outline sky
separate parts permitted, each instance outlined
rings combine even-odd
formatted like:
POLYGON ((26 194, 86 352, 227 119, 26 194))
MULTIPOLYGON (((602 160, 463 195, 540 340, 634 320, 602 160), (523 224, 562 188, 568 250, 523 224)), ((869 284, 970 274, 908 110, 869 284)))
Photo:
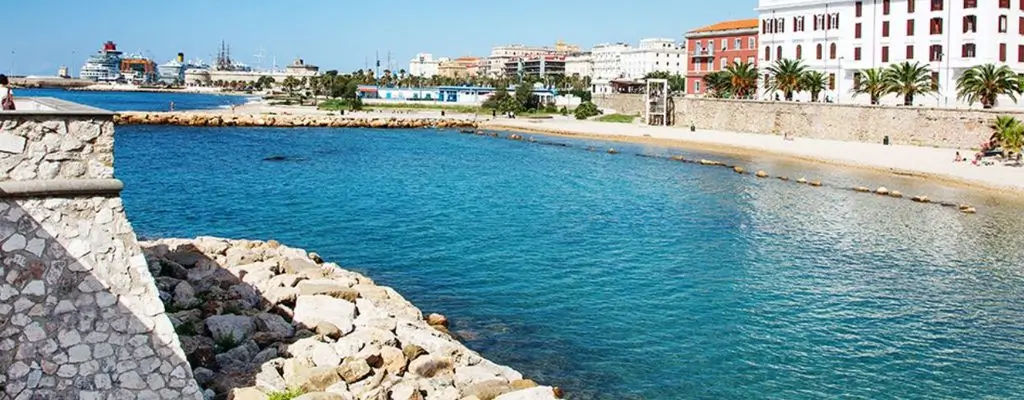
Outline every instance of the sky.
POLYGON ((755 17, 756 0, 717 0, 709 3, 692 0, 642 0, 622 1, 600 0, 395 0, 388 1, 332 0, 178 0, 162 1, 0 0, 7 5, 5 15, 6 40, 0 41, 0 73, 19 75, 55 75, 59 65, 70 65, 75 76, 88 55, 96 52, 106 40, 113 40, 123 52, 140 53, 161 63, 171 60, 177 52, 185 52, 185 58, 212 61, 222 40, 231 46, 233 59, 254 66, 271 67, 275 58, 281 68, 298 57, 325 70, 353 71, 372 64, 377 52, 385 67, 389 50, 396 70, 408 67, 408 61, 419 52, 451 57, 488 55, 492 46, 515 43, 552 46, 557 39, 586 48, 605 42, 636 43, 644 37, 665 37, 680 40, 686 31, 723 20, 755 17), (262 62, 255 56, 262 51, 262 62))

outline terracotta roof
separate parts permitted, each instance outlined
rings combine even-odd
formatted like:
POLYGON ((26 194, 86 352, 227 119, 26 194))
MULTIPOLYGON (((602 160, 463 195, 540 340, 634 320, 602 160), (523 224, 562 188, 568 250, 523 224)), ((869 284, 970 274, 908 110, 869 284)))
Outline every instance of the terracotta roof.
POLYGON ((759 26, 759 19, 743 19, 741 20, 733 20, 721 22, 693 30, 687 33, 698 33, 733 30, 744 29, 757 29, 759 26))

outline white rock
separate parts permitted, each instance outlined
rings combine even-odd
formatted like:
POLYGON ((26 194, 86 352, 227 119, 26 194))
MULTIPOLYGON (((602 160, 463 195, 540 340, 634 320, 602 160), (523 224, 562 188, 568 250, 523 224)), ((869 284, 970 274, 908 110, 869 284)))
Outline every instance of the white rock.
POLYGON ((146 388, 146 383, 136 371, 127 371, 119 376, 119 386, 123 388, 132 389, 138 390, 146 388))
POLYGON ((24 249, 26 245, 27 241, 24 235, 19 234, 15 234, 9 238, 0 246, 0 250, 2 250, 6 252, 10 252, 24 249))
POLYGON ((66 330, 68 331, 63 331, 58 334, 58 340, 61 346, 65 348, 79 344, 82 341, 79 333, 75 330, 66 330))
POLYGON ((22 295, 37 296, 45 296, 45 285, 43 281, 39 280, 33 280, 26 285, 22 291, 22 295))
POLYGON ((24 332, 23 332, 26 338, 29 342, 36 342, 41 340, 46 337, 46 333, 43 329, 39 322, 34 322, 25 327, 24 332))
POLYGON ((354 303, 324 295, 313 295, 311 296, 298 296, 295 307, 293 320, 296 325, 301 325, 307 328, 314 328, 320 321, 328 322, 336 326, 343 334, 347 334, 354 329, 353 322, 356 310, 354 303))
POLYGON ((556 400, 559 398, 555 397, 553 388, 548 386, 540 386, 511 392, 497 397, 495 400, 556 400))
POLYGON ((91 357, 91 350, 88 345, 83 344, 79 344, 70 348, 68 351, 68 362, 74 363, 78 363, 88 361, 91 357))

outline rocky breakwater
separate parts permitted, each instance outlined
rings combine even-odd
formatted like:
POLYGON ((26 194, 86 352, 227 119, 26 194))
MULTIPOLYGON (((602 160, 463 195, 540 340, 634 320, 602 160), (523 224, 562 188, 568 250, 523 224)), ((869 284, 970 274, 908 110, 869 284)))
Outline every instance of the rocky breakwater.
POLYGON ((169 239, 141 243, 160 295, 195 376, 208 398, 241 400, 266 399, 317 399, 430 400, 434 399, 497 400, 556 399, 561 392, 556 388, 538 385, 512 369, 490 362, 457 341, 446 330, 447 319, 438 314, 425 315, 391 288, 377 285, 369 278, 322 261, 318 255, 271 242, 201 238, 193 240, 169 239))
POLYGON ((324 115, 260 114, 234 114, 178 112, 123 112, 115 115, 114 122, 121 125, 129 125, 133 124, 154 125, 210 126, 214 127, 227 126, 250 127, 348 127, 371 128, 475 128, 478 123, 472 120, 449 118, 391 118, 324 115))

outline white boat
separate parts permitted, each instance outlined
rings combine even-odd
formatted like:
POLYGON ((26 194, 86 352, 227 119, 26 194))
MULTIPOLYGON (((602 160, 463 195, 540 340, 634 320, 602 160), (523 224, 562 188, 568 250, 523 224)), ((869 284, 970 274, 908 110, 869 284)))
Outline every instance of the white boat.
POLYGON ((114 42, 109 41, 104 44, 102 49, 87 59, 80 71, 80 77, 83 79, 88 79, 96 81, 111 82, 123 80, 120 68, 122 52, 118 51, 114 42))

